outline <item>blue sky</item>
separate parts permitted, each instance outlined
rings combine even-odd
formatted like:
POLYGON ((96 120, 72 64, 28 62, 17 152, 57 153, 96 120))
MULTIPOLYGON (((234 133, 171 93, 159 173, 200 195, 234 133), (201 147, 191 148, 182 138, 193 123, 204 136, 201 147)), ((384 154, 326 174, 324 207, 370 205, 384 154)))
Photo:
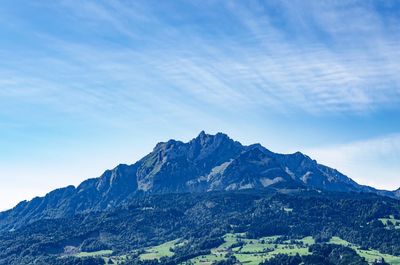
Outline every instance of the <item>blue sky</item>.
POLYGON ((338 169, 360 183, 388 189, 399 188, 400 181, 400 1, 154 1, 15 1, 3 1, 0 7, 0 127, 0 209, 9 208, 21 200, 44 194, 52 189, 70 184, 77 184, 86 178, 99 176, 103 171, 120 163, 132 163, 150 151, 157 142, 173 138, 187 141, 203 130, 210 133, 222 131, 245 144, 259 142, 273 151, 286 153, 301 150, 321 162, 338 169))

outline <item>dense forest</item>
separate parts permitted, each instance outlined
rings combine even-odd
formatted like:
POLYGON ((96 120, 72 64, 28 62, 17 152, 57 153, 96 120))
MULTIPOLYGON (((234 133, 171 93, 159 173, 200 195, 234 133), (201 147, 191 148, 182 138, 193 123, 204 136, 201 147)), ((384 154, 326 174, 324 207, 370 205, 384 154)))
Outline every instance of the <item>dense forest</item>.
MULTIPOLYGON (((0 264, 103 264, 105 260, 98 258, 78 258, 73 253, 88 252, 110 249, 115 254, 130 255, 125 264, 177 264, 187 261, 196 256, 207 254, 210 250, 223 242, 222 236, 228 233, 243 233, 248 238, 256 238, 278 235, 282 238, 293 239, 311 236, 315 239, 317 244, 309 248, 313 254, 306 261, 304 257, 290 257, 288 263, 277 263, 272 259, 264 264, 294 264, 300 258, 304 264, 315 264, 308 260, 329 250, 320 249, 324 242, 328 242, 331 237, 336 236, 358 245, 364 249, 373 249, 393 255, 400 255, 400 228, 386 226, 380 219, 390 217, 396 220, 400 219, 400 201, 372 194, 363 194, 332 192, 298 191, 246 190, 246 191, 195 193, 155 195, 134 198, 122 206, 106 211, 83 213, 70 218, 44 219, 18 229, 2 232, 0 236, 0 264), (139 261, 136 257, 144 247, 160 244, 178 238, 184 239, 187 243, 174 250, 174 255, 157 261, 139 261)), ((357 258, 351 251, 343 248, 331 250, 333 261, 338 252, 357 258)), ((235 262, 233 258, 227 257, 224 262, 235 262)), ((286 259, 284 255, 274 259, 286 259)), ((339 264, 337 263, 314 263, 318 264, 339 264)), ((360 260, 357 264, 365 264, 360 260)))

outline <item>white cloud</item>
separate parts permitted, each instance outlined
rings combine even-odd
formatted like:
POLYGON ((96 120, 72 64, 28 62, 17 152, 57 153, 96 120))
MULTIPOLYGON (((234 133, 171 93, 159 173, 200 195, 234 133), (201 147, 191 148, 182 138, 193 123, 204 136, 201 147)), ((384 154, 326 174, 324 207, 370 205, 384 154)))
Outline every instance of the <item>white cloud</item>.
MULTIPOLYGON (((37 83, 42 79, 48 80, 47 70, 54 73, 54 82, 66 79, 66 83, 56 89, 49 86, 42 86, 41 90, 51 90, 65 100, 64 94, 70 94, 72 99, 78 98, 104 107, 109 105, 110 91, 103 88, 112 86, 112 95, 125 100, 127 104, 121 104, 122 108, 133 105, 128 102, 138 97, 145 99, 158 99, 159 90, 168 88, 159 105, 176 104, 176 96, 193 98, 200 103, 206 103, 230 109, 251 106, 279 112, 286 112, 300 109, 315 115, 323 115, 329 113, 368 113, 384 108, 398 108, 400 101, 399 86, 400 54, 397 35, 387 31, 380 15, 368 6, 334 3, 334 5, 297 2, 291 3, 281 1, 282 19, 291 18, 286 26, 277 26, 266 10, 254 3, 249 7, 231 1, 224 10, 230 13, 232 18, 227 21, 235 27, 243 26, 243 31, 232 37, 226 35, 225 28, 218 28, 217 40, 202 35, 192 28, 178 27, 168 23, 168 18, 157 16, 154 11, 141 4, 127 5, 117 2, 102 5, 98 2, 88 2, 82 7, 67 5, 66 13, 75 19, 90 38, 98 38, 99 29, 111 29, 126 37, 132 45, 103 45, 83 39, 73 41, 43 33, 38 34, 40 40, 55 53, 54 57, 45 58, 39 57, 37 64, 30 64, 33 58, 14 60, 14 66, 19 72, 9 71, 2 76, 25 91, 27 87, 18 83, 34 74, 37 83), (289 29, 304 32, 309 38, 304 40, 288 33, 289 29), (318 38, 314 36, 318 30, 327 35, 318 38), (138 41, 150 43, 150 47, 137 45, 138 41)), ((8 53, 1 53, 1 57, 7 62, 8 53)), ((142 101, 135 103, 135 108, 139 108, 142 101)), ((211 12, 216 6, 209 5, 211 12)), ((9 86, 3 81, 2 87, 9 86)))
MULTIPOLYGON (((0 9, 2 26, 14 33, 29 45, 18 44, 15 48, 0 43, 0 114, 8 119, 0 121, 0 126, 14 135, 16 130, 31 136, 47 138, 48 127, 64 125, 80 131, 84 124, 90 127, 98 120, 107 124, 106 128, 127 126, 144 134, 147 123, 165 123, 164 128, 187 128, 211 126, 216 129, 237 127, 239 134, 248 136, 251 132, 242 120, 247 120, 255 131, 262 132, 261 125, 276 126, 266 117, 255 119, 253 114, 283 113, 298 117, 300 122, 308 114, 319 116, 364 114, 389 109, 399 109, 400 103, 400 34, 398 17, 390 21, 364 1, 264 1, 272 6, 274 15, 257 2, 210 2, 198 4, 193 13, 186 13, 173 1, 158 3, 168 8, 157 13, 157 6, 147 6, 148 1, 130 2, 108 2, 88 1, 79 6, 66 1, 62 6, 55 2, 36 2, 30 5, 51 5, 55 10, 26 10, 43 15, 40 21, 53 14, 58 15, 52 30, 28 16, 23 17, 0 9), (30 124, 40 128, 37 133, 31 131, 30 124)), ((399 136, 382 138, 311 150, 310 154, 322 162, 335 167, 362 183, 390 189, 399 186, 399 136)), ((78 167, 73 174, 79 174, 78 167)), ((15 177, 27 178, 21 174, 15 177)))
POLYGON ((340 145, 323 147, 307 150, 304 151, 320 163, 330 166, 337 169, 350 177, 359 183, 372 186, 378 188, 393 190, 400 187, 400 134, 395 134, 378 138, 363 140, 340 145))

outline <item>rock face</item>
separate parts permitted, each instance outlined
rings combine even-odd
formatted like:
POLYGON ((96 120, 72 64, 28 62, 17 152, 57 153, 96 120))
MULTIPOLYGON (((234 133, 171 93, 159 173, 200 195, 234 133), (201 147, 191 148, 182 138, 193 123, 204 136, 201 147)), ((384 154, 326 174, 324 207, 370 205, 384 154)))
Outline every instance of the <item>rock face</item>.
MULTIPOLYGON (((370 187, 360 185, 336 170, 320 164, 300 152, 292 154, 278 154, 270 151, 259 144, 244 146, 221 133, 211 136, 202 131, 197 137, 187 143, 174 140, 157 144, 151 153, 132 165, 119 165, 113 169, 105 171, 99 178, 89 179, 83 182, 77 187, 70 186, 52 191, 44 197, 22 202, 12 209, 0 214, 0 229, 11 229, 21 224, 43 218, 68 216, 81 212, 106 209, 117 205, 136 196, 142 196, 149 193, 203 192, 219 190, 259 189, 268 187, 277 188, 307 188, 324 190, 339 191, 371 192, 395 197, 394 192, 376 190, 370 187)), ((400 196, 399 189, 396 194, 400 196)))
POLYGON ((395 191, 394 192, 395 196, 400 198, 400 188, 395 191))
POLYGON ((151 153, 138 162, 139 167, 137 173, 137 179, 138 189, 147 192, 185 192, 190 191, 190 186, 188 183, 212 172, 214 168, 238 156, 242 152, 244 148, 241 144, 230 139, 227 135, 220 133, 212 136, 201 132, 199 136, 187 143, 171 140, 165 143, 161 143, 157 144, 152 153, 151 153))

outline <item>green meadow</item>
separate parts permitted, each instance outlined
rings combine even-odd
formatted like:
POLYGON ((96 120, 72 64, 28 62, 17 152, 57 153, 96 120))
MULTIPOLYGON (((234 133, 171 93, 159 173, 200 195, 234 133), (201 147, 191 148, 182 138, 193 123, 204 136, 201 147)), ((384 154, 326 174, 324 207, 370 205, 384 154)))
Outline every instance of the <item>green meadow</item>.
POLYGON ((400 264, 400 257, 387 254, 380 253, 379 251, 375 250, 364 250, 359 248, 359 246, 350 243, 338 237, 332 237, 329 243, 347 246, 350 247, 355 250, 358 254, 366 259, 369 263, 373 263, 376 259, 377 260, 381 258, 385 258, 383 259, 390 264, 396 265, 400 264))
MULTIPOLYGON (((308 247, 316 242, 311 236, 298 239, 282 240, 278 240, 279 236, 264 237, 256 239, 252 239, 246 238, 244 234, 234 234, 230 233, 223 236, 224 243, 212 249, 210 254, 198 256, 180 264, 181 265, 191 264, 200 265, 211 265, 213 262, 223 260, 229 255, 235 256, 242 264, 251 265, 257 265, 266 260, 270 259, 279 254, 294 255, 310 255, 308 247)), ((332 237, 328 243, 348 246, 355 250, 359 255, 363 257, 371 264, 378 259, 383 258, 390 264, 396 265, 400 265, 400 257, 381 253, 376 250, 362 250, 359 246, 350 243, 338 237, 332 237)), ((160 259, 163 257, 172 257, 174 254, 174 248, 187 243, 181 239, 177 239, 155 246, 148 247, 140 251, 139 259, 144 260, 160 259)), ((75 255, 78 257, 103 257, 105 261, 111 264, 119 264, 125 260, 128 256, 112 256, 112 250, 104 250, 93 252, 81 252, 75 255)))

